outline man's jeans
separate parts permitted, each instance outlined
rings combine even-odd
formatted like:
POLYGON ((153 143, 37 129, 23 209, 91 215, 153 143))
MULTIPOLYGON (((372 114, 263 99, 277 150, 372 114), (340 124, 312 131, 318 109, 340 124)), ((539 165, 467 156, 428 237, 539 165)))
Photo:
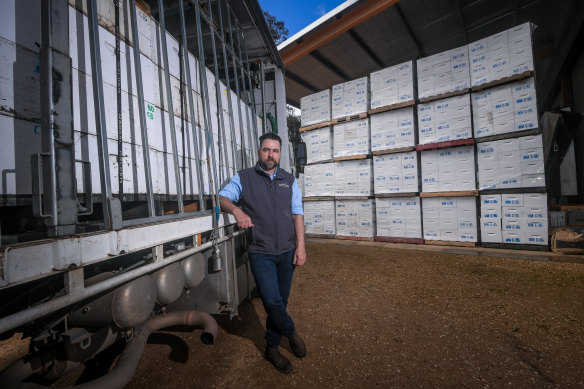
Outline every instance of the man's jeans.
POLYGON ((291 337, 294 333, 294 324, 291 318, 286 311, 295 266, 293 263, 295 248, 285 253, 279 255, 275 255, 258 253, 250 253, 250 259, 251 269, 255 279, 257 288, 263 303, 267 315, 266 326, 267 331, 265 336, 268 346, 278 348, 282 336, 291 337))

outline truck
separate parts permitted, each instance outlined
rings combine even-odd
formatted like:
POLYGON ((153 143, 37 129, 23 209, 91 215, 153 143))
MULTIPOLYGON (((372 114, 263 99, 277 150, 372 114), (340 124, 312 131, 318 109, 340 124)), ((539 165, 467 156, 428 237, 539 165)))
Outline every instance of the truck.
MULTIPOLYGON (((239 305, 255 287, 247 261, 245 235, 237 228, 234 218, 219 211, 218 193, 222 184, 238 171, 255 163, 259 134, 286 129, 284 67, 257 0, 1 0, 0 27, 0 136, 2 140, 0 198, 0 335, 4 340, 18 333, 30 341, 29 354, 0 372, 0 387, 19 387, 34 374, 50 379, 61 377, 119 340, 129 342, 113 371, 85 385, 92 387, 123 387, 131 378, 149 334, 159 328, 180 324, 203 326, 202 342, 212 344, 218 329, 212 314, 237 315, 239 305)), ((288 136, 283 136, 281 165, 285 170, 294 166, 288 136)))

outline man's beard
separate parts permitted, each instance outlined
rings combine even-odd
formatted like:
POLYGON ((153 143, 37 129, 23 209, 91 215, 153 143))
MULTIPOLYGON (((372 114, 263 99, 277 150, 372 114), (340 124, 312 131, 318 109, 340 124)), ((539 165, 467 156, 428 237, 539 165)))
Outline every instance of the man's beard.
POLYGON ((260 161, 260 163, 261 167, 265 170, 270 170, 274 169, 277 165, 276 161, 272 159, 269 159, 265 161, 260 161))

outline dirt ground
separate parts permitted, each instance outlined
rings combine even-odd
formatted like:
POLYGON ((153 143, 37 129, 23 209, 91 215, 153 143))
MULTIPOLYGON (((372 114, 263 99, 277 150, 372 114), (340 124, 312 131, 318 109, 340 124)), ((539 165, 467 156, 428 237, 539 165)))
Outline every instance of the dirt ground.
MULTIPOLYGON (((308 241, 308 263, 296 271, 288 309, 308 347, 308 356, 300 361, 291 354, 287 342, 283 342, 283 353, 291 359, 296 371, 289 375, 280 374, 262 357, 265 314, 259 298, 243 302, 238 318, 218 317, 219 333, 214 346, 205 346, 198 340, 202 330, 164 331, 152 334, 129 388, 210 388, 349 387, 512 387, 516 388, 551 387, 584 387, 584 264, 526 260, 392 249, 349 242, 308 241)), ((81 374, 81 369, 60 380, 57 385, 73 384, 81 374)), ((114 356, 103 358, 97 365, 111 362, 114 356)))

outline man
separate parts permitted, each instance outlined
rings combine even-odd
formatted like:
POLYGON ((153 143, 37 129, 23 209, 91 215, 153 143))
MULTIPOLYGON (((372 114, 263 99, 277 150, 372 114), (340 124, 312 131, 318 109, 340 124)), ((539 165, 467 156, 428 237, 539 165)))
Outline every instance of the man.
POLYGON ((236 174, 220 192, 220 204, 223 211, 233 214, 239 227, 246 229, 251 269, 267 315, 265 337, 267 342, 265 357, 282 373, 292 373, 293 367, 289 360, 279 352, 278 348, 282 336, 288 337, 291 349, 296 357, 303 358, 306 354, 306 348, 302 339, 295 330, 294 324, 286 310, 295 266, 302 266, 306 260, 304 237, 304 221, 301 194, 294 176, 277 167, 280 160, 281 140, 277 134, 267 133, 259 138, 258 162, 254 167, 243 170, 236 174))

